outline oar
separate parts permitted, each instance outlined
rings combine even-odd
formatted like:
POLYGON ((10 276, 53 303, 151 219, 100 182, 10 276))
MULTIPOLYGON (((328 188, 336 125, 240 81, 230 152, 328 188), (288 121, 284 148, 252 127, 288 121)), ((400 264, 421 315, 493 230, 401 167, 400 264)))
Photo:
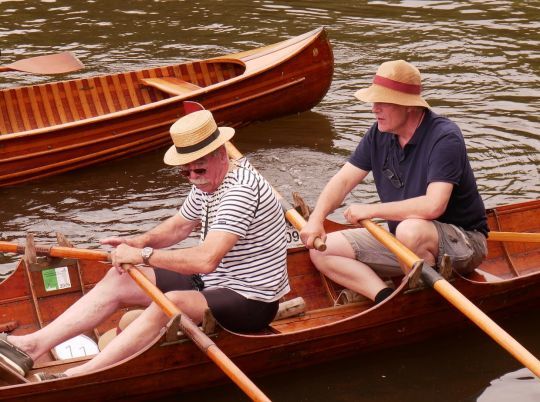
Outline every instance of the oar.
MULTIPOLYGON (((58 246, 50 246, 36 245, 35 247, 36 255, 74 259, 101 261, 110 261, 110 255, 108 252, 104 251, 58 246)), ((11 242, 0 241, 0 252, 24 254, 27 246, 11 242)))
POLYGON ((512 242, 540 242, 540 233, 524 232, 506 232, 490 231, 488 235, 488 241, 496 241, 505 242, 503 241, 512 242))
POLYGON ((130 264, 123 264, 123 268, 126 269, 132 278, 170 318, 180 315, 179 326, 183 333, 187 335, 210 359, 254 401, 271 401, 238 367, 232 362, 198 326, 194 324, 192 320, 181 312, 180 309, 165 296, 143 273, 134 266, 130 264))
MULTIPOLYGON (((298 230, 300 230, 306 225, 306 221, 292 205, 273 187, 271 188, 282 206, 282 207, 285 212, 285 216, 290 223, 298 230)), ((236 159, 240 159, 244 157, 240 152, 230 141, 225 144, 229 157, 236 159)), ((314 242, 314 246, 317 250, 322 251, 326 251, 326 244, 320 238, 316 238, 314 242)))
POLYGON ((0 67, 0 72, 11 71, 19 71, 37 74, 55 74, 71 72, 78 70, 84 67, 81 61, 71 52, 63 52, 61 53, 39 56, 18 60, 12 63, 0 67))
MULTIPOLYGON (((306 225, 306 221, 290 203, 272 186, 273 191, 281 205, 287 219, 297 230, 301 230, 306 225)), ((184 111, 187 114, 200 110, 204 110, 204 107, 199 103, 191 101, 183 101, 184 111)), ((231 142, 227 142, 226 145, 227 152, 230 158, 237 160, 243 158, 242 154, 231 142)), ((314 242, 314 247, 319 251, 326 251, 326 244, 320 238, 316 238, 314 242)))
MULTIPOLYGON (((137 268, 130 264, 124 264, 124 267, 133 279, 170 318, 180 314, 179 327, 195 344, 202 351, 235 383, 254 401, 271 401, 214 343, 206 334, 185 315, 150 281, 137 268)), ((36 255, 46 255, 55 257, 101 261, 110 261, 110 253, 98 250, 82 249, 58 246, 41 246, 35 245, 36 255)), ((27 246, 1 241, 0 246, 0 251, 23 254, 27 246)))
MULTIPOLYGON (((433 288, 460 311, 471 320, 519 361, 539 378, 540 376, 540 361, 513 338, 463 295, 431 267, 422 262, 422 271, 421 276, 424 282, 433 288)), ((413 265, 421 260, 418 256, 404 245, 387 231, 370 220, 361 220, 360 223, 380 242, 394 254, 406 266, 408 270, 412 269, 413 265)))

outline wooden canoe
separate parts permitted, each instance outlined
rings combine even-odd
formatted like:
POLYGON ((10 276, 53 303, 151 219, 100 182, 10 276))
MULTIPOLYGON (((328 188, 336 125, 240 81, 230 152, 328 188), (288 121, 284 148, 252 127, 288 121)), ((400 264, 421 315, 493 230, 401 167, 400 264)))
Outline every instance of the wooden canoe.
MULTIPOLYGON (((248 376, 255 378, 271 372, 291 369, 339 357, 418 341, 470 323, 430 288, 411 288, 408 280, 393 280, 397 291, 382 304, 375 306, 367 299, 347 297, 339 286, 324 278, 314 269, 304 247, 289 248, 288 262, 292 291, 284 299, 289 300, 302 296, 307 307, 303 314, 275 321, 265 330, 255 334, 235 334, 218 328, 210 335, 216 343, 248 376)), ((28 382, 20 383, 4 374, 0 382, 0 401, 47 401, 55 399, 85 401, 135 397, 142 399, 214 385, 227 380, 223 373, 199 351, 192 342, 172 331, 165 330, 151 345, 125 361, 90 374, 38 383, 28 382)), ((469 278, 454 274, 450 281, 463 294, 492 317, 501 317, 519 310, 539 308, 540 302, 540 245, 536 243, 511 243, 489 242, 489 257, 469 278)), ((32 331, 52 320, 98 281, 109 266, 101 263, 82 261, 69 264, 71 287, 45 292, 42 272, 29 270, 24 263, 0 286, 0 327, 15 334, 32 331)), ((489 209, 489 225, 494 230, 529 232, 540 232, 540 200, 489 209)), ((55 360, 51 356, 38 363, 33 371, 61 371, 85 361, 89 357, 55 360)), ((116 325, 120 313, 95 331, 102 332, 116 325)), ((339 224, 328 222, 329 231, 341 228, 339 224)))
POLYGON ((213 112, 218 124, 236 127, 257 121, 308 110, 319 103, 326 93, 331 83, 333 72, 333 53, 324 29, 320 28, 300 36, 272 45, 240 53, 198 61, 103 76, 89 77, 40 85, 4 89, 0 91, 0 187, 25 182, 113 159, 135 155, 170 144, 169 128, 178 118, 184 115, 183 100, 197 101, 213 112))

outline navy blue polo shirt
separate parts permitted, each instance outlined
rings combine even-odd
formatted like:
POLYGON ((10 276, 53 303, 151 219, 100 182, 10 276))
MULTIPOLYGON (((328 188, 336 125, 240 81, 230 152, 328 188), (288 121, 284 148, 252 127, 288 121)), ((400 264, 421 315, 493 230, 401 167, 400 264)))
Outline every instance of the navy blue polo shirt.
MULTIPOLYGON (((427 194, 427 186, 432 182, 446 182, 454 185, 447 208, 437 221, 453 224, 467 230, 478 230, 487 236, 488 231, 485 207, 478 191, 475 178, 467 156, 466 148, 462 133, 457 125, 448 119, 426 109, 425 117, 409 142, 402 149, 396 135, 379 131, 377 123, 373 125, 362 139, 349 160, 351 164, 366 171, 372 171, 377 191, 382 203, 403 200, 427 194)), ((393 234, 399 222, 389 221, 389 227, 393 234)))

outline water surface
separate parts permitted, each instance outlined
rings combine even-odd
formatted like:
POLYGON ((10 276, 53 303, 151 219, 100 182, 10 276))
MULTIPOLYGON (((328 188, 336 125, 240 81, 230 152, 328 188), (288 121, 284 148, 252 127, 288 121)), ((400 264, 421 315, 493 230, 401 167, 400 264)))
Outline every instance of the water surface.
MULTIPOLYGON (((488 207, 540 197, 540 113, 539 59, 540 3, 536 1, 365 1, 349 2, 205 0, 195 1, 100 1, 72 2, 67 0, 32 2, 0 0, 0 27, 1 65, 25 57, 71 50, 85 63, 86 69, 59 78, 17 73, 0 74, 0 87, 26 85, 60 79, 130 70, 237 52, 286 39, 325 25, 335 54, 335 76, 326 98, 310 112, 254 124, 237 131, 234 143, 287 199, 296 190, 312 205, 326 182, 340 167, 373 121, 369 106, 353 99, 354 91, 369 84, 380 62, 401 58, 416 64, 423 74, 424 95, 435 111, 454 119, 462 129, 483 199, 488 207)), ((174 170, 162 164, 163 149, 140 156, 113 162, 6 189, 0 189, 0 240, 21 241, 30 231, 40 243, 54 243, 55 232, 60 231, 80 247, 97 248, 99 238, 114 234, 126 235, 140 233, 174 213, 189 189, 174 170)), ((271 387, 276 400, 385 400, 474 400, 496 379, 520 367, 486 337, 460 333, 445 340, 441 349, 438 341, 368 357, 358 357, 261 381, 271 387), (449 388, 468 392, 448 392, 449 388)), ((538 313, 532 321, 525 317, 519 328, 528 347, 539 349, 538 313)), ((370 179, 355 190, 346 202, 378 202, 374 187, 370 179)), ((16 260, 12 255, 0 260, 0 273, 12 270, 16 260)), ((508 400, 503 392, 487 395, 481 402, 508 400)), ((342 208, 331 216, 340 220, 342 208)), ((222 390, 206 398, 224 395, 222 390)))

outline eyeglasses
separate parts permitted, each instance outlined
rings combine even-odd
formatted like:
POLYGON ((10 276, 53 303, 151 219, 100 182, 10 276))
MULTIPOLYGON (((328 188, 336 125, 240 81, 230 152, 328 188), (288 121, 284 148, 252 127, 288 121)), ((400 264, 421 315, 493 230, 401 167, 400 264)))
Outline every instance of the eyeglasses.
POLYGON ((206 174, 207 170, 208 169, 202 168, 196 168, 194 169, 180 169, 179 172, 182 176, 187 177, 185 178, 190 177, 191 173, 192 172, 198 175, 202 175, 206 174))
POLYGON ((401 188, 403 187, 403 183, 399 176, 389 168, 383 168, 382 172, 388 180, 389 179, 392 184, 395 188, 401 188))
POLYGON ((389 151, 386 158, 382 168, 382 172, 386 178, 390 181, 395 188, 402 188, 404 185, 401 179, 397 173, 389 166, 390 151, 389 151))

